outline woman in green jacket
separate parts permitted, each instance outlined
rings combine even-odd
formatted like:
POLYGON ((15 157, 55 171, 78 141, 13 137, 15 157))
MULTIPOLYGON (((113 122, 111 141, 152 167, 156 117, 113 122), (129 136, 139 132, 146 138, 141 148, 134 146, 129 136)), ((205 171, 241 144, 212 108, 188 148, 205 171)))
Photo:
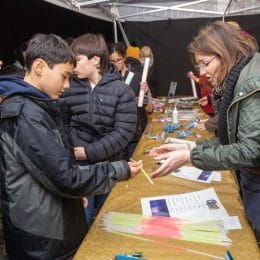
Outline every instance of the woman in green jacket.
POLYGON ((194 63, 200 70, 200 74, 206 77, 211 85, 218 89, 223 90, 223 98, 219 109, 218 126, 218 138, 207 140, 197 142, 194 146, 175 144, 163 145, 152 150, 151 155, 158 159, 166 159, 165 163, 158 169, 152 173, 153 178, 165 175, 187 163, 191 163, 198 168, 206 170, 239 170, 241 177, 241 185, 246 214, 256 233, 256 237, 260 241, 260 128, 260 53, 256 53, 258 47, 254 38, 248 35, 243 35, 240 30, 225 22, 217 21, 202 28, 197 36, 193 39, 188 48, 188 50, 194 63))

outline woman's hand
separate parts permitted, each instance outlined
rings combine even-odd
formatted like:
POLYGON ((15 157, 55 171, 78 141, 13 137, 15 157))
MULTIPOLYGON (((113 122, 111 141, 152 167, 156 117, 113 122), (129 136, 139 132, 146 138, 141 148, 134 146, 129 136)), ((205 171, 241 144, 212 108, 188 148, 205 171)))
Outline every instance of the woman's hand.
POLYGON ((197 129, 199 129, 201 131, 205 131, 206 130, 205 125, 205 124, 206 123, 202 122, 197 125, 197 129))
POLYGON ((208 103, 208 98, 209 97, 206 96, 202 97, 202 98, 198 100, 198 104, 202 106, 206 106, 208 103))
POLYGON ((190 157, 190 151, 188 150, 182 150, 178 151, 175 151, 162 154, 159 157, 162 159, 166 159, 166 160, 157 170, 153 171, 151 177, 154 178, 161 177, 167 175, 184 165, 191 162, 190 157))
POLYGON ((168 153, 174 151, 185 150, 189 150, 190 146, 185 143, 186 144, 164 144, 160 146, 152 148, 149 153, 152 156, 156 159, 161 160, 160 157, 160 156, 168 153))

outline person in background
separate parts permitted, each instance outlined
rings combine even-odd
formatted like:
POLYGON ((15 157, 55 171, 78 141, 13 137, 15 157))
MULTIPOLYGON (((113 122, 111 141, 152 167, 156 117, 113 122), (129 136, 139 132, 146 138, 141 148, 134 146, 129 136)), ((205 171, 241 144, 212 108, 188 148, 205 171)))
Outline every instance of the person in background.
POLYGON ((123 47, 126 48, 125 53, 124 63, 128 69, 128 70, 137 74, 141 74, 143 69, 141 64, 139 60, 140 56, 140 49, 136 44, 135 42, 132 42, 130 46, 126 47, 125 46, 125 45, 122 41, 120 44, 122 43, 123 47))
POLYGON ((191 71, 190 70, 187 74, 187 76, 190 80, 194 80, 198 85, 197 91, 198 93, 199 98, 198 102, 201 107, 202 107, 203 111, 211 117, 215 116, 214 115, 214 108, 213 108, 211 92, 212 92, 212 86, 210 86, 207 80, 207 78, 200 75, 196 75, 191 71))
MULTIPOLYGON (((101 34, 91 34, 89 33, 76 38, 72 43, 71 47, 76 55, 77 65, 74 71, 75 75, 70 81, 70 88, 65 91, 64 96, 66 102, 69 108, 69 126, 75 152, 75 156, 79 164, 84 165, 105 161, 115 161, 123 158, 124 150, 133 138, 136 126, 137 116, 137 109, 135 103, 135 95, 132 89, 122 82, 117 69, 109 64, 109 52, 105 40, 101 34)), ((94 208, 98 213, 107 198, 107 194, 101 195, 88 197, 88 206, 86 210, 86 217, 89 228, 92 223, 94 216, 94 208)))
POLYGON ((110 62, 114 64, 117 68, 121 75, 122 81, 126 82, 129 86, 134 92, 136 97, 138 98, 140 89, 140 87, 143 88, 144 92, 148 99, 145 99, 144 106, 142 107, 138 107, 138 116, 137 127, 135 132, 134 137, 127 147, 125 153, 125 157, 128 161, 130 159, 139 140, 146 126, 147 122, 147 113, 153 113, 153 105, 149 99, 152 95, 149 87, 147 83, 141 83, 142 72, 136 71, 132 71, 127 67, 126 63, 126 47, 123 42, 119 42, 110 45, 110 62))
POLYGON ((0 71, 0 75, 14 75, 24 77, 24 76, 26 72, 27 71, 23 68, 19 66, 13 65, 15 64, 12 64, 4 66, 2 70, 0 71))
POLYGON ((137 59, 135 60, 139 60, 140 56, 140 49, 137 45, 135 41, 131 42, 131 45, 127 46, 126 51, 126 52, 125 56, 127 57, 131 57, 137 59))
POLYGON ((148 74, 147 78, 147 82, 151 90, 153 97, 157 96, 156 95, 156 93, 159 88, 159 75, 155 67, 154 62, 154 56, 152 50, 149 46, 143 46, 141 49, 140 53, 140 57, 139 59, 142 66, 142 67, 144 66, 144 62, 146 57, 150 58, 150 62, 148 74))
POLYGON ((255 232, 257 241, 260 241, 260 210, 259 206, 260 196, 260 104, 260 53, 257 53, 258 47, 255 39, 251 35, 244 36, 240 30, 236 29, 231 25, 225 22, 217 21, 203 27, 189 45, 188 50, 194 63, 200 68, 200 74, 206 77, 211 85, 216 86, 223 90, 223 95, 218 115, 218 138, 196 142, 196 144, 191 146, 187 145, 178 145, 174 144, 161 146, 153 149, 150 154, 159 160, 166 159, 165 163, 151 174, 155 177, 163 176, 175 170, 185 164, 190 163, 199 168, 205 170, 240 170, 240 182, 243 200, 244 201, 245 213, 255 232))
POLYGON ((5 98, 0 107, 0 162, 1 184, 1 199, 5 240, 8 255, 10 259, 71 259, 85 235, 87 230, 82 202, 82 197, 92 194, 101 194, 109 191, 115 183, 135 176, 143 163, 127 163, 126 161, 108 162, 82 167, 75 164, 69 138, 66 134, 60 113, 60 107, 63 102, 59 97, 69 85, 69 78, 72 74, 76 61, 73 53, 67 43, 56 35, 37 34, 30 40, 26 53, 26 66, 27 70, 24 79, 12 76, 0 76, 0 92, 5 98))
POLYGON ((26 67, 25 69, 25 54, 28 44, 27 42, 23 42, 16 48, 15 53, 16 59, 13 63, 13 65, 20 69, 23 69, 25 71, 26 67))

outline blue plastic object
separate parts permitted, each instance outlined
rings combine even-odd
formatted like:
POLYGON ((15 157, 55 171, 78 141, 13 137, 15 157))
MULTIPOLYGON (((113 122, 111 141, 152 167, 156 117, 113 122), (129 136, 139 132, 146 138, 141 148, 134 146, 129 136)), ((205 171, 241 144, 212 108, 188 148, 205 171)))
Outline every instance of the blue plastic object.
POLYGON ((168 124, 164 126, 164 130, 168 133, 172 133, 172 132, 180 127, 180 125, 178 124, 168 124))
POLYGON ((137 257, 129 255, 117 254, 115 259, 118 260, 144 260, 144 258, 137 257))
POLYGON ((198 123, 194 121, 190 123, 186 126, 186 129, 190 129, 195 127, 199 124, 198 123))
POLYGON ((182 131, 177 133, 177 137, 181 139, 185 138, 186 136, 190 136, 194 135, 194 133, 190 131, 182 131))

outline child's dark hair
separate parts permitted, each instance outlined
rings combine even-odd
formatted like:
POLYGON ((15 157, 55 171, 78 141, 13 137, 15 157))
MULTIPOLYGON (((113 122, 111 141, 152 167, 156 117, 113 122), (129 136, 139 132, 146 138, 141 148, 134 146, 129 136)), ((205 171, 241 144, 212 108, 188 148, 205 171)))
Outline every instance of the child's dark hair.
POLYGON ((95 34, 89 33, 80 36, 73 41, 71 46, 73 51, 74 51, 75 55, 85 55, 90 59, 94 57, 95 56, 100 57, 100 59, 99 72, 102 74, 107 71, 108 71, 109 67, 109 54, 107 45, 104 38, 101 34, 95 34))
POLYGON ((25 56, 26 68, 30 72, 32 64, 37 58, 41 58, 47 63, 50 68, 53 68, 54 65, 64 63, 68 63, 72 64, 76 67, 76 61, 75 56, 73 52, 67 42, 60 37, 54 34, 37 34, 29 41, 25 56))
POLYGON ((126 57, 126 53, 127 47, 125 44, 126 43, 120 42, 116 42, 118 43, 111 43, 109 46, 109 50, 110 54, 115 53, 113 52, 117 52, 120 56, 125 57, 126 57))

